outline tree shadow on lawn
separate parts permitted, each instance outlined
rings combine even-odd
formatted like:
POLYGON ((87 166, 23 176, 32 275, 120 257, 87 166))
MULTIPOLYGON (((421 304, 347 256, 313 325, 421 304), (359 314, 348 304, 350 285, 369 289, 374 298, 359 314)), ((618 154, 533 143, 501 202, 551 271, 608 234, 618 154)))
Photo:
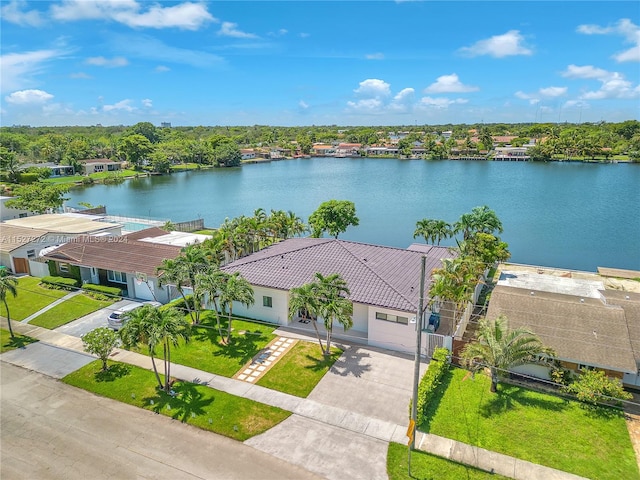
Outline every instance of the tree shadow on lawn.
MULTIPOLYGON (((262 332, 246 332, 242 335, 236 334, 232 334, 230 343, 227 345, 212 341, 216 349, 213 353, 214 356, 224 357, 231 359, 237 359, 239 367, 243 365, 250 360, 263 349, 263 344, 267 339, 262 332)), ((217 333, 214 337, 218 338, 217 333)))
POLYGON ((332 355, 326 357, 322 354, 318 357, 307 354, 305 356, 308 361, 308 365, 303 368, 316 372, 321 371, 334 364, 341 355, 342 351, 330 354, 332 355))
POLYGON ((131 367, 132 366, 120 363, 116 363, 109 366, 106 371, 101 370, 95 373, 94 375, 96 382, 112 382, 127 375, 131 371, 131 367))
POLYGON ((501 383, 498 386, 498 390, 495 394, 488 392, 489 396, 479 407, 479 412, 483 417, 488 418, 499 415, 518 406, 536 408, 549 411, 554 411, 558 412, 564 410, 568 407, 569 403, 567 399, 549 393, 550 398, 542 398, 538 395, 532 396, 533 391, 529 390, 523 387, 501 383))
POLYGON ((180 420, 184 423, 190 418, 194 418, 205 413, 204 408, 212 404, 215 400, 214 396, 205 399, 203 393, 199 390, 195 384, 188 382, 180 382, 173 385, 172 390, 173 394, 171 395, 160 390, 156 396, 152 397, 147 397, 143 399, 145 405, 152 405, 152 410, 157 413, 170 413, 171 418, 180 420))
POLYGON ((40 340, 25 336, 21 336, 16 335, 15 337, 9 339, 2 347, 13 349, 21 349, 28 345, 32 343, 38 342, 40 340))

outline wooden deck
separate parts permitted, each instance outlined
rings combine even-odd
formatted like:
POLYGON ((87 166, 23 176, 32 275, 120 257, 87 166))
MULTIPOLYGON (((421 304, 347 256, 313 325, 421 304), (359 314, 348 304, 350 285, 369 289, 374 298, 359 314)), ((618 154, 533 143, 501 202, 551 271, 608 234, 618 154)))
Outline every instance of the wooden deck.
POLYGON ((606 277, 612 277, 629 279, 633 279, 640 278, 640 271, 632 270, 619 269, 606 267, 598 267, 597 269, 599 274, 606 277))

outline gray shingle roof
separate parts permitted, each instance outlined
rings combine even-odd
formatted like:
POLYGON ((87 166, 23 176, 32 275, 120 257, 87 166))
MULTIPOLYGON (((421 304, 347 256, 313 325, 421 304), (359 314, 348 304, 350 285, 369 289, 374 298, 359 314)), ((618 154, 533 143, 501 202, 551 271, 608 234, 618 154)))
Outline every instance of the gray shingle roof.
POLYGON ((319 272, 324 275, 339 273, 346 281, 351 293, 350 298, 354 302, 410 312, 417 310, 419 295, 420 257, 426 255, 426 275, 425 290, 429 290, 431 270, 441 267, 441 259, 455 256, 447 247, 432 247, 427 253, 334 239, 312 238, 293 238, 278 243, 223 267, 228 272, 240 272, 252 285, 284 290, 288 290, 312 281, 315 273, 319 272))
POLYGON ((503 286, 497 286, 492 293, 486 317, 492 319, 503 313, 508 319, 509 328, 527 327, 539 336, 544 344, 554 349, 560 359, 628 372, 636 372, 636 363, 628 326, 625 309, 611 301, 606 304, 599 299, 585 298, 569 295, 538 291, 527 289, 503 286))

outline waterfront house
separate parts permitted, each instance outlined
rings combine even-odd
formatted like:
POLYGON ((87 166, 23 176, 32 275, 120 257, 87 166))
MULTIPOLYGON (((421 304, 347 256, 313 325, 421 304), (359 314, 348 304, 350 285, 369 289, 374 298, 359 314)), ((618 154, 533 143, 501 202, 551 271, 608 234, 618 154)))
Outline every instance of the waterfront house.
POLYGON ((256 153, 254 149, 242 149, 240 150, 241 154, 241 159, 244 160, 252 159, 256 158, 256 153))
POLYGON ((103 216, 66 213, 64 214, 46 214, 9 220, 0 224, 0 264, 11 269, 14 273, 25 273, 40 277, 50 275, 48 270, 40 257, 42 251, 50 247, 72 241, 81 235, 94 237, 119 236, 121 232, 121 225, 116 223, 102 222, 103 216))
MULTIPOLYGON (((345 333, 339 325, 334 328, 334 336, 370 345, 403 352, 415 352, 416 332, 416 317, 419 299, 421 256, 426 256, 426 292, 429 288, 431 270, 440 267, 442 258, 450 258, 455 255, 447 248, 429 245, 422 245, 413 249, 403 249, 325 238, 293 238, 281 242, 224 266, 223 270, 230 273, 240 272, 254 288, 255 304, 249 307, 234 305, 233 313, 284 326, 311 334, 314 330, 307 320, 297 315, 289 319, 288 305, 290 289, 313 281, 316 271, 325 275, 339 273, 347 283, 351 293, 349 297, 353 304, 353 327, 345 333)), ((445 322, 440 325, 432 325, 428 332, 423 332, 424 342, 423 353, 427 355, 437 346, 451 346, 452 326, 445 322)), ((431 313, 428 309, 425 314, 426 319, 432 318, 431 313)), ((317 323, 322 331, 322 320, 317 323)))
POLYGON ((316 156, 334 156, 336 152, 336 147, 332 145, 320 144, 314 144, 311 149, 312 154, 316 156))
POLYGON ((52 162, 48 162, 44 163, 28 163, 21 166, 20 170, 24 171, 25 170, 33 167, 38 168, 45 168, 50 170, 50 177, 70 176, 75 174, 74 166, 68 165, 62 165, 56 164, 52 162))
POLYGON ((43 258, 51 262, 53 273, 57 275, 74 277, 83 283, 91 283, 121 288, 124 296, 142 300, 154 300, 165 304, 179 296, 178 291, 167 285, 160 287, 157 273, 157 269, 165 259, 173 259, 179 256, 182 248, 186 243, 170 233, 155 227, 116 237, 101 237, 81 236, 44 254, 43 258))
POLYGON ((107 158, 103 158, 101 159, 90 159, 80 160, 79 162, 82 166, 84 174, 88 175, 93 173, 110 172, 114 172, 122 169, 122 162, 118 162, 107 158))
MULTIPOLYGON (((517 270, 502 271, 498 284, 492 292, 487 313, 488 318, 493 319, 500 315, 506 315, 510 328, 526 327, 537 334, 544 344, 554 349, 563 367, 575 372, 583 368, 597 368, 605 371, 608 376, 621 379, 628 386, 640 386, 638 367, 640 363, 640 293, 607 289, 595 274, 588 277, 575 272, 567 272, 563 276, 517 270)), ((515 368, 516 372, 548 380, 548 367, 531 364, 515 368)))
POLYGON ((29 210, 11 208, 6 206, 5 203, 10 200, 14 198, 10 196, 0 196, 0 221, 5 221, 7 220, 26 217, 30 215, 36 215, 32 212, 27 211, 29 210))

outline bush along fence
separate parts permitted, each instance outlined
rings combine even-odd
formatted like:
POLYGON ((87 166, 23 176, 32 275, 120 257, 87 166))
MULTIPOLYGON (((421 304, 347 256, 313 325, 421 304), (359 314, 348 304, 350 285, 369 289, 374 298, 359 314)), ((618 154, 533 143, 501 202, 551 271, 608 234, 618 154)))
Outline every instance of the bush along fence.
POLYGON ((40 283, 50 287, 68 290, 74 290, 78 288, 79 283, 76 279, 56 276, 46 276, 42 277, 40 283))
POLYGON ((417 410, 417 415, 416 422, 418 426, 423 424, 426 419, 426 412, 433 395, 444 376, 448 372, 450 368, 449 350, 445 348, 436 348, 434 352, 428 368, 421 380, 418 387, 417 410))

